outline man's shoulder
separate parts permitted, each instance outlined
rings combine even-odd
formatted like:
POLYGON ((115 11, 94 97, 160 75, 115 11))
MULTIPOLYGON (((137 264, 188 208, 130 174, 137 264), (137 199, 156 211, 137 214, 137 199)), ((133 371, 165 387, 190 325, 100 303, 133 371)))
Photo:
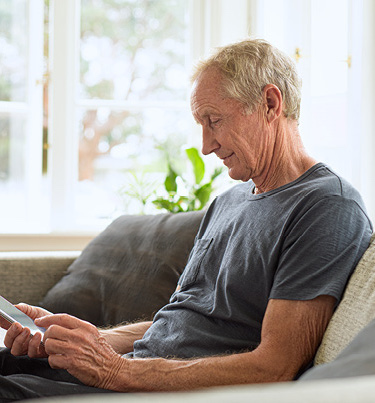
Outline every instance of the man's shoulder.
POLYGON ((220 199, 229 200, 233 198, 237 200, 242 197, 246 199, 256 200, 276 196, 281 198, 284 196, 289 199, 291 194, 295 194, 299 196, 306 194, 320 198, 326 196, 339 196, 361 200, 360 194, 350 183, 324 163, 318 163, 294 181, 271 191, 256 196, 252 192, 255 186, 252 180, 242 183, 237 184, 222 193, 217 197, 220 199))
POLYGON ((363 199, 357 189, 353 186, 344 178, 329 167, 323 163, 319 163, 302 182, 295 187, 295 211, 302 212, 312 211, 316 215, 318 211, 322 212, 331 211, 335 214, 339 212, 346 212, 351 214, 359 219, 363 220, 372 228, 371 220, 369 219, 363 199))
POLYGON ((319 162, 315 168, 302 184, 304 186, 312 192, 317 198, 334 197, 341 197, 345 199, 352 200, 364 207, 364 204, 361 196, 357 189, 347 181, 347 180, 325 164, 319 162))
POLYGON ((284 211, 287 215, 292 210, 308 210, 313 206, 325 199, 335 199, 337 204, 356 204, 366 215, 366 209, 360 193, 345 179, 324 163, 318 163, 307 171, 296 180, 281 187, 262 194, 257 195, 253 194, 254 184, 251 180, 247 182, 237 184, 219 195, 216 199, 212 206, 222 214, 231 213, 227 211, 228 206, 236 205, 238 210, 252 208, 261 209, 265 211, 276 209, 281 212, 284 211))

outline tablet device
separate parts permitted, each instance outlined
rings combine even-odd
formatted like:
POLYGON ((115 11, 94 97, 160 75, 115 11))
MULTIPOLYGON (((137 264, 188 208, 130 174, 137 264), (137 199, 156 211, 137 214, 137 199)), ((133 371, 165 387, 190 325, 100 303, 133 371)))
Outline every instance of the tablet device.
POLYGON ((24 327, 26 327, 30 329, 32 336, 37 332, 44 333, 45 329, 41 327, 36 326, 33 320, 25 314, 4 298, 0 296, 0 316, 11 324, 15 322, 19 323, 24 327))

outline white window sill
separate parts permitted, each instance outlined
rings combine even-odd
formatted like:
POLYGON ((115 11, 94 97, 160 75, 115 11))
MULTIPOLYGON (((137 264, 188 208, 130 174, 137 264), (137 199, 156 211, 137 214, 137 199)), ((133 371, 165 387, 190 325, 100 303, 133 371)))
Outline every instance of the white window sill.
POLYGON ((53 234, 0 234, 0 252, 26 251, 81 251, 98 233, 59 233, 53 234))

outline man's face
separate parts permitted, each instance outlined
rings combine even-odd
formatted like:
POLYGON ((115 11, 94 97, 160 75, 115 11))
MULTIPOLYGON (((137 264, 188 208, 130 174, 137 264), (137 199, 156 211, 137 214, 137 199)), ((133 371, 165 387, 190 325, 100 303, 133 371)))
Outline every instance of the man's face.
POLYGON ((269 150, 264 120, 261 116, 260 108, 250 114, 245 114, 243 104, 231 98, 224 98, 220 89, 221 77, 218 71, 212 68, 202 73, 196 81, 191 98, 191 107, 194 118, 202 127, 202 153, 207 155, 213 152, 218 156, 229 169, 229 176, 234 179, 246 181, 261 174, 267 150, 269 150))

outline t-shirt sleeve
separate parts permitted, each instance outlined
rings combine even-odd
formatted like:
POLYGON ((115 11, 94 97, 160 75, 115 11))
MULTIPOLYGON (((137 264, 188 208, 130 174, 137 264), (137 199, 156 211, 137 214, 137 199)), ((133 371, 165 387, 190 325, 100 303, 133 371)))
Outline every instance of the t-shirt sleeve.
POLYGON ((330 196, 319 201, 291 223, 286 233, 279 261, 270 295, 270 299, 310 300, 320 295, 331 295, 340 301, 344 289, 350 275, 369 244, 372 231, 371 224, 367 216, 355 201, 338 196, 330 196))

